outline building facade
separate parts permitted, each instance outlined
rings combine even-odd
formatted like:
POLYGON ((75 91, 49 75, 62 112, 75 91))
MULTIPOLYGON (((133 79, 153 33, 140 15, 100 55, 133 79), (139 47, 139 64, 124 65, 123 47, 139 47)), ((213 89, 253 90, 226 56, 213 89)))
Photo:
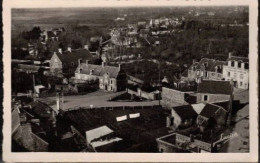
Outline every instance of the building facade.
POLYGON ((75 72, 75 79, 79 81, 80 82, 90 81, 97 80, 99 81, 99 88, 104 90, 106 91, 110 91, 115 92, 125 90, 127 82, 126 75, 124 71, 120 67, 107 66, 106 67, 104 62, 103 61, 102 65, 98 65, 90 64, 86 61, 85 63, 80 63, 78 67, 75 72))
POLYGON ((232 81, 234 82, 234 86, 241 89, 248 89, 249 87, 249 62, 248 58, 242 57, 232 56, 230 55, 228 59, 228 64, 223 66, 223 78, 227 81, 232 81))
POLYGON ((220 61, 212 59, 203 58, 198 62, 193 62, 193 64, 189 67, 188 72, 188 79, 193 80, 197 81, 195 82, 200 82, 201 79, 216 80, 223 80, 223 67, 228 64, 227 63, 226 61, 220 61))

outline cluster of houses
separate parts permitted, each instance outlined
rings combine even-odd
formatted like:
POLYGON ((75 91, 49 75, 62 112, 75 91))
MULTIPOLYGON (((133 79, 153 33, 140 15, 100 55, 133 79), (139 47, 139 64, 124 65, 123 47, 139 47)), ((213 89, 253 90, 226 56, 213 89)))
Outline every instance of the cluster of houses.
POLYGON ((189 84, 186 85, 191 85, 191 81, 197 83, 195 90, 180 90, 178 84, 173 88, 163 87, 161 92, 162 102, 163 105, 171 109, 171 115, 166 118, 166 126, 176 132, 164 136, 157 139, 158 149, 161 152, 172 152, 177 151, 197 153, 204 152, 216 152, 220 150, 228 140, 228 135, 226 139, 222 139, 224 134, 233 134, 231 133, 226 133, 226 127, 230 125, 231 121, 233 104, 234 89, 248 89, 249 85, 249 58, 233 56, 230 53, 227 61, 220 61, 213 59, 202 58, 199 62, 194 62, 188 69, 188 73, 181 80, 189 84))
MULTIPOLYGON (((121 67, 121 65, 113 66, 108 65, 108 53, 117 46, 133 47, 137 48, 142 46, 140 40, 141 37, 149 43, 148 36, 156 37, 160 32, 169 31, 169 26, 180 24, 178 19, 161 18, 150 20, 150 24, 143 22, 139 22, 136 24, 130 24, 125 28, 119 28, 111 30, 111 39, 106 41, 101 37, 94 37, 90 38, 91 46, 87 45, 79 49, 72 49, 69 46, 66 50, 58 49, 49 60, 43 61, 13 60, 14 71, 30 74, 39 74, 49 79, 47 85, 37 85, 33 80, 34 92, 39 97, 42 89, 50 89, 54 86, 56 91, 67 92, 73 91, 78 94, 80 86, 97 84, 97 88, 106 91, 114 92, 125 91, 129 94, 151 100, 159 100, 159 104, 171 111, 170 114, 163 119, 166 128, 174 133, 166 133, 157 137, 157 147, 160 152, 172 152, 176 151, 193 152, 217 152, 223 145, 222 136, 227 126, 231 124, 233 96, 233 92, 235 88, 244 89, 249 89, 249 62, 248 58, 234 56, 230 53, 227 61, 220 61, 213 59, 202 58, 199 62, 195 62, 186 70, 187 74, 171 86, 166 76, 164 77, 161 85, 146 87, 143 81, 127 74, 121 67), (53 80, 58 78, 62 80, 53 80)), ((120 151, 122 146, 127 146, 125 139, 131 139, 124 133, 127 128, 133 128, 132 131, 139 131, 134 125, 146 125, 149 121, 151 126, 155 126, 151 119, 156 118, 157 112, 152 116, 142 116, 150 113, 146 110, 140 109, 139 112, 128 111, 122 106, 119 111, 115 109, 114 114, 118 114, 118 120, 115 124, 110 124, 110 118, 104 121, 99 119, 94 110, 91 116, 86 110, 86 116, 93 119, 93 123, 88 120, 84 122, 91 127, 83 130, 80 123, 70 128, 70 132, 62 134, 61 139, 65 141, 69 141, 77 135, 81 138, 82 142, 78 142, 77 146, 78 150, 87 149, 91 151, 98 152, 111 151, 110 147, 116 145, 114 151, 120 151), (117 122, 127 120, 126 112, 135 117, 121 125, 117 122)), ((46 104, 35 100, 27 104, 17 103, 13 103, 12 108, 12 137, 15 142, 29 151, 49 151, 52 147, 47 143, 57 138, 56 121, 56 117, 62 111, 52 109, 46 104)), ((63 28, 49 30, 45 31, 41 34, 42 42, 49 40, 57 40, 60 33, 64 32, 63 28)), ((72 121, 78 122, 74 116, 81 116, 76 114, 71 117, 67 117, 72 121)), ((138 137, 138 144, 142 142, 138 137)), ((36 55, 35 50, 31 55, 36 55)), ((60 105, 59 99, 56 105, 60 105)), ((107 110, 113 110, 112 107, 107 110)))

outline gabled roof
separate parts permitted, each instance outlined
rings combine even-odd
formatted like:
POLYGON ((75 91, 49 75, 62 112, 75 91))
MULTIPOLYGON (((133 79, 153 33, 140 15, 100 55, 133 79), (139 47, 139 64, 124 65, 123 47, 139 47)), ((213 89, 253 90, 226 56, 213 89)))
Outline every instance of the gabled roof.
POLYGON ((51 117, 52 113, 52 108, 46 104, 42 102, 38 101, 34 101, 28 104, 26 105, 30 107, 32 108, 30 108, 32 113, 36 114, 38 116, 43 118, 44 117, 51 117))
POLYGON ((215 71, 215 67, 218 66, 222 67, 223 65, 227 65, 227 61, 221 61, 213 59, 203 58, 198 62, 196 62, 191 65, 189 69, 190 70, 198 70, 202 68, 200 67, 204 67, 206 71, 216 72, 215 71))
MULTIPOLYGON (((68 63, 75 62, 73 63, 77 64, 79 59, 85 60, 89 60, 93 59, 93 57, 91 53, 90 54, 89 50, 85 49, 72 49, 71 52, 67 51, 63 51, 62 54, 58 52, 57 54, 56 52, 56 54, 63 63, 68 63)), ((67 64, 70 65, 72 64, 67 64)))
POLYGON ((232 86, 229 81, 223 81, 207 80, 202 80, 202 82, 198 84, 198 88, 197 92, 200 93, 216 94, 220 94, 231 95, 233 91, 233 90, 232 86))
POLYGON ((88 131, 86 131, 86 138, 88 142, 90 142, 94 140, 95 139, 97 139, 101 137, 105 136, 114 132, 114 131, 109 128, 108 127, 104 125, 104 126, 99 127, 88 131))
POLYGON ((208 118, 212 117, 219 109, 223 109, 225 112, 225 108, 224 110, 221 106, 218 106, 213 104, 207 103, 201 112, 200 115, 208 118))
POLYGON ((173 107, 172 109, 180 116, 182 120, 187 119, 193 118, 194 117, 198 115, 195 111, 191 105, 183 105, 181 106, 173 107))
POLYGON ((102 76, 108 73, 109 77, 113 78, 117 78, 118 75, 120 71, 120 68, 119 67, 107 66, 102 67, 102 65, 97 65, 91 64, 81 63, 80 67, 82 70, 81 69, 81 74, 90 74, 91 70, 92 71, 92 75, 98 76, 102 76))

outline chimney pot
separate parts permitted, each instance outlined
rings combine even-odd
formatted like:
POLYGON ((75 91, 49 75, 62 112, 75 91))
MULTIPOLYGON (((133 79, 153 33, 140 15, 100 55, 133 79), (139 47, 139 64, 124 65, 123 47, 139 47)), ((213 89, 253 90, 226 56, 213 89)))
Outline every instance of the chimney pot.
POLYGON ((62 53, 62 49, 60 48, 58 49, 59 53, 63 54, 62 53))
POLYGON ((68 51, 71 52, 71 47, 68 47, 68 51))
POLYGON ((104 67, 105 63, 103 61, 102 64, 102 69, 104 67))
POLYGON ((85 45, 84 48, 88 50, 89 49, 88 45, 85 45))
POLYGON ((87 66, 89 61, 87 60, 86 60, 86 64, 87 66))

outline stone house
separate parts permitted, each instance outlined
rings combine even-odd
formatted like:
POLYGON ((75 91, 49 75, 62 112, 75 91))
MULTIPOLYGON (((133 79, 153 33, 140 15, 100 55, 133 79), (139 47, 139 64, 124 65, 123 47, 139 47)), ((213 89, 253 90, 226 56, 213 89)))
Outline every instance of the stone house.
POLYGON ((229 54, 228 63, 228 64, 223 66, 223 78, 227 81, 233 81, 235 87, 243 89, 248 89, 249 85, 249 59, 245 57, 231 56, 233 55, 229 54))
POLYGON ((210 80, 223 80, 223 66, 227 65, 227 62, 225 61, 220 61, 213 59, 202 58, 199 62, 193 62, 193 64, 189 67, 188 72, 188 79, 193 80, 197 81, 195 82, 201 82, 199 81, 205 79, 210 80))
POLYGON ((89 50, 85 49, 72 49, 69 47, 67 51, 62 51, 60 48, 58 53, 54 52, 54 53, 50 60, 50 72, 55 75, 55 74, 59 74, 61 73, 69 76, 73 76, 74 73, 79 64, 79 62, 78 64, 79 59, 84 60, 88 60, 93 61, 96 57, 91 54, 90 54, 89 50))
POLYGON ((202 80, 201 83, 198 84, 197 93, 197 103, 205 102, 210 103, 221 101, 232 101, 233 97, 233 89, 232 84, 228 81, 224 81, 206 80, 202 80))
POLYGON ((224 108, 215 104, 213 104, 207 103, 204 107, 200 114, 199 114, 197 118, 196 123, 202 132, 203 132, 208 128, 214 126, 225 126, 227 121, 228 112, 228 108, 224 108))
POLYGON ((99 82, 99 88, 104 90, 107 91, 111 91, 115 92, 125 90, 127 82, 127 77, 124 71, 119 67, 110 66, 106 66, 104 62, 102 62, 102 65, 99 65, 89 64, 87 60, 85 63, 80 63, 77 68, 75 72, 75 76, 74 78, 80 82, 98 80, 99 82))
POLYGON ((183 106, 179 106, 173 107, 171 111, 171 115, 167 117, 166 127, 174 128, 183 127, 181 128, 186 127, 186 128, 191 126, 195 121, 198 115, 191 105, 181 105, 183 106))

